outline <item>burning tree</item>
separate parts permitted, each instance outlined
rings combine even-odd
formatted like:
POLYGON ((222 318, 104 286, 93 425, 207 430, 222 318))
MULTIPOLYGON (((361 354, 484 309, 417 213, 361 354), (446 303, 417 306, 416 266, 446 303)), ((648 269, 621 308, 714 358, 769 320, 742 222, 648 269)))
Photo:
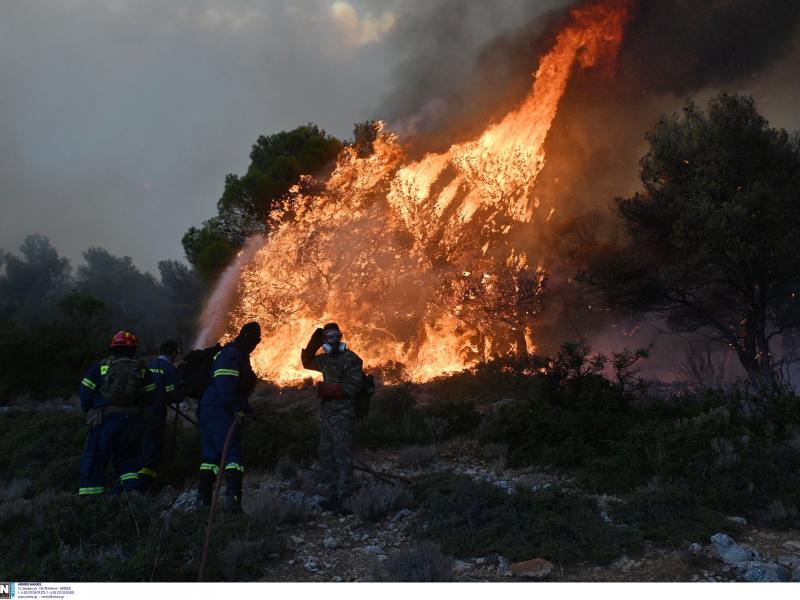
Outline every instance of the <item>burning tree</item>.
POLYGON ((800 282, 800 142, 782 130, 773 129, 756 110, 752 98, 722 94, 710 101, 706 113, 690 102, 681 117, 662 118, 647 136, 651 148, 641 161, 641 179, 645 190, 628 199, 618 199, 618 210, 630 236, 630 243, 600 254, 582 278, 602 290, 609 303, 663 317, 675 332, 695 332, 726 344, 735 351, 751 382, 760 389, 774 382, 775 362, 771 344, 775 337, 800 324, 796 298, 800 282))

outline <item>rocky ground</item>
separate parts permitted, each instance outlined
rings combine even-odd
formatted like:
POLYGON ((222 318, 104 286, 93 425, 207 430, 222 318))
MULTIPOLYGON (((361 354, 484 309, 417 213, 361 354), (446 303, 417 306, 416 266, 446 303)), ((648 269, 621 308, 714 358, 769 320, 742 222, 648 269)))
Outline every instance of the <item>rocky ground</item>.
MULTIPOLYGON (((751 526, 742 518, 732 516, 744 529, 737 540, 721 533, 704 540, 697 540, 686 547, 666 548, 645 544, 640 555, 620 557, 609 565, 561 566, 537 557, 515 564, 500 555, 457 557, 453 564, 454 579, 462 581, 513 581, 530 580, 620 582, 665 582, 800 581, 800 530, 772 531, 751 526)), ((249 474, 246 480, 244 511, 250 518, 261 509, 264 496, 276 497, 306 513, 306 520, 298 523, 282 523, 273 531, 285 540, 284 551, 274 553, 264 571, 263 581, 300 581, 331 582, 368 580, 378 566, 395 554, 414 549, 418 544, 409 531, 420 524, 417 513, 408 509, 399 510, 377 523, 362 522, 356 515, 341 516, 319 509, 320 498, 303 480, 309 473, 301 471, 294 477, 283 478, 276 473, 249 474)), ((478 457, 466 450, 464 442, 438 448, 438 456, 432 464, 425 466, 424 472, 448 471, 487 481, 512 494, 521 488, 536 489, 555 485, 574 489, 571 481, 552 472, 529 469, 506 470, 498 458, 478 457)), ((375 469, 411 478, 420 472, 398 467, 399 452, 382 452, 364 456, 375 469)), ((173 510, 193 510, 193 491, 178 494, 166 488, 161 499, 168 507, 165 517, 173 510)), ((602 519, 611 520, 602 507, 613 498, 598 497, 602 519)))

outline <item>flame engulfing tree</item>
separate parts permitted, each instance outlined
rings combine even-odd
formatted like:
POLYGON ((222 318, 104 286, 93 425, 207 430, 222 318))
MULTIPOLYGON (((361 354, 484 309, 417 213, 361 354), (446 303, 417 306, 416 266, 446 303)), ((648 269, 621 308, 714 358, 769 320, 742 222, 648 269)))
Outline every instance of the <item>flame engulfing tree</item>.
POLYGON ((774 381, 775 361, 771 345, 775 337, 800 323, 796 294, 800 292, 800 144, 797 137, 772 127, 756 110, 752 98, 722 94, 711 100, 705 113, 691 102, 681 116, 663 117, 647 136, 651 148, 640 162, 644 192, 617 201, 619 213, 629 233, 630 243, 600 254, 582 278, 602 290, 609 303, 662 316, 674 332, 697 332, 724 343, 735 351, 751 382, 760 389, 774 381))

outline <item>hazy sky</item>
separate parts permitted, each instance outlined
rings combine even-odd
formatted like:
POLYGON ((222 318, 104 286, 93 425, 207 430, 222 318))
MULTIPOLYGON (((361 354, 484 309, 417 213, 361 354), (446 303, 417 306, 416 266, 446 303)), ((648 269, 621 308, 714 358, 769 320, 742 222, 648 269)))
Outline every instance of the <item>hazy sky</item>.
MULTIPOLYGON (((29 0, 0 0, 0 248, 14 252, 27 233, 47 234, 61 253, 78 263, 81 251, 92 245, 104 246, 114 254, 132 256, 137 265, 154 271, 159 259, 184 257, 179 241, 186 229, 214 215, 226 172, 243 173, 250 149, 257 137, 313 121, 338 137, 350 137, 353 122, 386 115, 381 106, 397 108, 404 77, 411 79, 428 52, 440 62, 442 76, 459 77, 481 44, 535 14, 566 2, 560 0, 29 0)), ((800 45, 790 59, 740 89, 754 94, 768 117, 778 117, 777 125, 800 128, 800 87, 797 79, 800 45)))
MULTIPOLYGON (((152 271, 160 258, 183 258, 180 238, 188 227, 214 215, 226 172, 244 172, 255 137, 313 121, 336 136, 350 137, 353 123, 380 115, 380 102, 392 92, 396 68, 413 50, 397 31, 412 31, 414 21, 448 2, 415 0, 356 1, 310 0, 0 0, 0 248, 14 252, 27 233, 48 235, 61 253, 76 261, 87 246, 102 245, 115 254, 132 256, 137 264, 152 271)), ((483 1, 457 4, 472 24, 466 51, 515 21, 526 1, 506 0, 487 16, 483 1)), ((555 1, 533 3, 548 7, 555 1)))

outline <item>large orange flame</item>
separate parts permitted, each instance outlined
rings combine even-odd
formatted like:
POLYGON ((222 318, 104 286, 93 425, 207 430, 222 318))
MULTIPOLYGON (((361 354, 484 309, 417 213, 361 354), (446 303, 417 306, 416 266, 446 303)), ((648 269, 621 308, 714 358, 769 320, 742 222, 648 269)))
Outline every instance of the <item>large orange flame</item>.
MULTIPOLYGON (((244 322, 257 319, 266 333, 252 358, 253 366, 261 376, 285 385, 312 376, 300 366, 299 352, 314 329, 330 319, 340 322, 349 345, 371 366, 388 365, 384 373, 420 381, 465 368, 493 356, 532 351, 533 320, 544 283, 543 267, 529 265, 527 255, 514 246, 510 234, 517 225, 532 222, 539 204, 531 192, 545 163, 544 143, 573 68, 614 64, 629 11, 628 0, 603 0, 572 11, 569 24, 557 35, 553 48, 541 59, 529 94, 520 105, 476 139, 451 146, 446 152, 428 154, 418 161, 409 163, 395 135, 381 130, 370 156, 361 158, 354 148, 345 148, 321 193, 307 194, 309 180, 300 183, 286 201, 286 214, 277 214, 268 239, 249 243, 247 254, 226 277, 238 277, 238 298, 228 318, 227 335, 233 335, 244 322)), ((197 342, 202 345, 219 332, 209 325, 197 342)), ((214 301, 206 308, 209 314, 220 314, 214 301)))

